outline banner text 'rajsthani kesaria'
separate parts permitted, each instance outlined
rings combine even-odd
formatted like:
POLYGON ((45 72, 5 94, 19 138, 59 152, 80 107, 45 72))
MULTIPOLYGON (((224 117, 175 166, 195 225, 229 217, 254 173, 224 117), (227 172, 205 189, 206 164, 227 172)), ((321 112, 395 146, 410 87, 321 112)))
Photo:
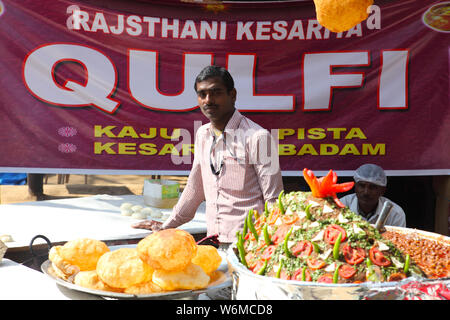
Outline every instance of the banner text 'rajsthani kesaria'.
POLYGON ((332 168, 342 175, 349 175, 363 163, 376 163, 393 175, 450 174, 449 47, 450 25, 448 13, 450 3, 427 0, 397 1, 376 1, 368 8, 369 16, 365 21, 342 33, 332 33, 317 23, 313 1, 265 2, 228 2, 203 4, 179 1, 64 1, 0 0, 0 80, 1 136, 0 171, 21 172, 173 174, 186 174, 190 171, 194 150, 194 135, 199 126, 207 122, 198 107, 194 84, 195 77, 204 66, 214 64, 226 67, 234 77, 237 91, 237 109, 272 133, 277 143, 283 175, 298 175, 305 166, 319 173, 332 168))

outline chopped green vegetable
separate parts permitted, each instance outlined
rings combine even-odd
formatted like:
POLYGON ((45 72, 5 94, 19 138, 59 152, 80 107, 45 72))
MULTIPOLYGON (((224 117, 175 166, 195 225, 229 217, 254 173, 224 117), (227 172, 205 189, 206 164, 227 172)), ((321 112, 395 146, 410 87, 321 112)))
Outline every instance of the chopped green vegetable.
POLYGON ((248 227, 254 236, 257 241, 258 241, 258 234, 256 229, 253 223, 253 209, 250 209, 247 219, 247 223, 248 227))
POLYGON ((339 258, 339 253, 340 245, 342 237, 342 233, 339 233, 339 234, 334 245, 333 250, 333 256, 334 260, 338 260, 339 258))
POLYGON ((281 214, 284 214, 285 212, 284 207, 282 203, 282 199, 284 192, 284 190, 282 190, 279 195, 278 198, 278 203, 281 214))

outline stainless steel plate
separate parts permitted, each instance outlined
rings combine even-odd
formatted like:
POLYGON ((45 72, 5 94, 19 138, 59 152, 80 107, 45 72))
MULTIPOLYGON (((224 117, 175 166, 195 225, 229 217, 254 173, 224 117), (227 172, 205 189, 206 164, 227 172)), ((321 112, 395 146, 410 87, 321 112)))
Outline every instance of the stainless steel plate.
POLYGON ((222 257, 222 262, 218 269, 222 274, 205 288, 198 290, 190 290, 170 291, 158 293, 138 295, 105 291, 96 290, 83 287, 74 284, 57 277, 52 273, 51 261, 47 260, 41 265, 42 272, 54 280, 57 284, 65 287, 69 289, 91 294, 107 298, 120 299, 188 299, 196 299, 200 294, 218 290, 231 286, 232 282, 231 277, 228 272, 228 267, 226 262, 225 255, 220 252, 219 253, 222 257))
MULTIPOLYGON (((398 282, 386 282, 378 283, 366 282, 358 284, 349 283, 347 284, 337 284, 315 283, 292 280, 286 280, 263 276, 254 274, 240 263, 239 259, 235 253, 236 247, 235 243, 227 250, 227 259, 229 263, 229 271, 233 280, 233 288, 232 295, 234 299, 257 300, 345 300, 380 299, 384 300, 391 299, 403 299, 414 295, 404 289, 408 284, 425 285, 443 285, 450 289, 450 278, 430 279, 410 277, 398 282)), ((386 229, 404 233, 415 233, 423 237, 445 243, 450 243, 450 238, 448 237, 429 232, 414 229, 386 226, 386 229)))

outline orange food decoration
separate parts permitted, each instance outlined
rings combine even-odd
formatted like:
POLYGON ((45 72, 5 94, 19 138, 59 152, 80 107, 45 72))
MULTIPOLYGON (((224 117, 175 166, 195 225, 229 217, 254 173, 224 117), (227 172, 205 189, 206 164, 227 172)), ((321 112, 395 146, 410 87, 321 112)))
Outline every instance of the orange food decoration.
POLYGON ((349 190, 354 186, 354 182, 349 182, 345 183, 337 184, 337 175, 334 171, 330 170, 326 176, 317 179, 312 171, 304 167, 303 174, 306 181, 310 187, 313 195, 315 197, 321 198, 332 197, 334 201, 339 207, 343 208, 346 206, 338 199, 336 194, 341 192, 345 192, 349 190))
POLYGON ((341 32, 346 31, 368 18, 367 8, 373 4, 373 0, 314 0, 316 11, 316 16, 319 23, 326 28, 333 32, 341 32))
POLYGON ((184 230, 178 229, 165 229, 154 233, 153 233, 141 240, 137 245, 137 250, 141 259, 155 269, 163 269, 167 271, 179 271, 185 269, 191 262, 197 252, 197 245, 193 236, 184 230))

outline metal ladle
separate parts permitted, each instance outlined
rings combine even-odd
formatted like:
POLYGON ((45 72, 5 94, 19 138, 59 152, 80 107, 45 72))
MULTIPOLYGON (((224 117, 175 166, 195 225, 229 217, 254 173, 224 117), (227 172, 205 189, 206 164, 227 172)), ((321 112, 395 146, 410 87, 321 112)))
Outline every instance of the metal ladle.
POLYGON ((380 232, 384 232, 385 231, 384 226, 393 206, 393 204, 388 201, 385 201, 382 208, 379 216, 375 224, 375 228, 380 232))

